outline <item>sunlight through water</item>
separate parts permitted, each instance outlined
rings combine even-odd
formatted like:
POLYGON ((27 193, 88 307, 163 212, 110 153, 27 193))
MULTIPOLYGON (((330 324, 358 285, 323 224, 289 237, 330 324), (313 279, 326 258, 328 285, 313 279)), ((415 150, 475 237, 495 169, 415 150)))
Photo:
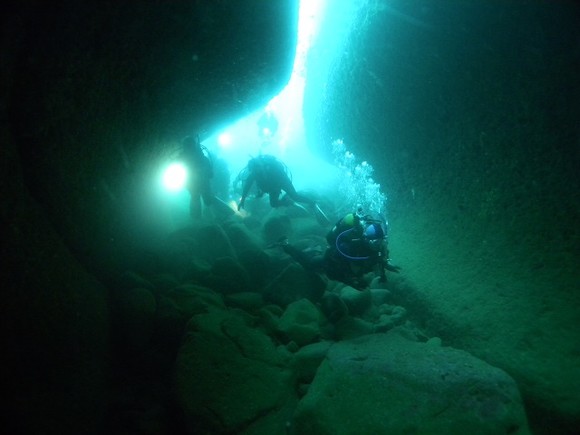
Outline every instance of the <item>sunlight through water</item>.
MULTIPOLYGON (((263 107, 213 135, 203 139, 203 145, 218 159, 226 163, 233 181, 238 173, 245 167, 249 159, 261 154, 274 155, 285 163, 291 172, 293 183, 298 190, 312 191, 333 198, 336 212, 349 212, 360 204, 366 210, 384 218, 386 197, 372 178, 373 168, 368 162, 361 162, 347 149, 347 145, 339 138, 324 146, 332 149, 335 161, 329 162, 321 159, 310 150, 306 139, 303 114, 305 84, 308 78, 308 57, 311 47, 318 46, 317 54, 327 56, 321 64, 330 65, 347 42, 347 37, 353 25, 358 8, 364 7, 365 1, 347 0, 332 3, 332 10, 328 0, 304 0, 300 2, 297 42, 292 73, 286 86, 263 107), (320 30, 322 26, 338 26, 327 36, 322 38, 320 30)), ((230 192, 228 198, 220 198, 226 201, 236 200, 240 192, 230 192)))

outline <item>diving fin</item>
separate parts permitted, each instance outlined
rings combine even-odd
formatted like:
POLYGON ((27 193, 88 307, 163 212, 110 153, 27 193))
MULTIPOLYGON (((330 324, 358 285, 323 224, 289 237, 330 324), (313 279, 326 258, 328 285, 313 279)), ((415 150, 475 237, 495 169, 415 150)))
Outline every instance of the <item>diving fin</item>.
POLYGON ((330 221, 326 215, 319 206, 319 205, 315 203, 313 209, 314 207, 314 214, 318 223, 322 226, 326 226, 330 224, 330 221))
POLYGON ((224 219, 236 213, 236 211, 228 204, 226 202, 215 196, 214 195, 213 201, 214 213, 219 217, 224 219))

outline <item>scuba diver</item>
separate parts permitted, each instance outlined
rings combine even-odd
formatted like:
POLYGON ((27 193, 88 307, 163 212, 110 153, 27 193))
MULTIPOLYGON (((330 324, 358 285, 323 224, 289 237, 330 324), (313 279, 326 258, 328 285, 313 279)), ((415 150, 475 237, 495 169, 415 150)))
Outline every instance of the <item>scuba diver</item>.
MULTIPOLYGON (((187 183, 186 187, 190 194, 190 214, 193 219, 198 219, 202 218, 202 201, 206 208, 211 206, 212 212, 210 216, 214 218, 224 219, 236 212, 229 205, 218 197, 213 193, 212 182, 216 182, 215 178, 214 163, 209 152, 206 147, 201 144, 198 136, 194 137, 188 136, 183 141, 183 150, 179 159, 187 167, 188 173, 187 183)), ((227 186, 229 183, 229 174, 225 162, 218 160, 218 183, 215 185, 223 190, 223 194, 227 194, 227 186)))
POLYGON ((246 167, 241 170, 234 184, 241 180, 242 184, 242 195, 238 205, 238 211, 244 207, 246 199, 254 183, 258 190, 257 197, 261 197, 265 194, 269 194, 269 200, 271 207, 275 208, 285 205, 292 205, 293 202, 302 203, 317 207, 315 201, 300 194, 296 190, 292 182, 290 173, 286 165, 271 155, 260 155, 257 157, 250 159, 246 167), (281 196, 283 190, 285 194, 281 196))
POLYGON ((363 213, 360 208, 356 213, 349 213, 339 220, 326 237, 328 246, 324 254, 309 255, 289 244, 286 237, 275 244, 279 246, 296 261, 308 271, 318 273, 323 273, 330 279, 341 282, 354 288, 361 290, 369 286, 364 276, 371 272, 375 272, 379 277, 379 282, 386 282, 386 270, 397 273, 402 269, 390 263, 386 241, 386 229, 381 221, 363 213))
POLYGON ((257 123, 258 127, 258 134, 263 140, 267 141, 276 135, 278 128, 279 123, 277 118, 271 108, 266 108, 266 109, 259 119, 257 123))
POLYGON ((386 240, 386 226, 381 221, 363 213, 362 208, 359 207, 356 213, 349 213, 339 220, 326 237, 329 247, 325 253, 329 278, 344 282, 356 288, 363 288, 367 286, 364 280, 364 275, 374 271, 379 277, 379 282, 386 282, 386 270, 397 273, 401 268, 390 264, 389 255, 386 240))
POLYGON ((183 150, 179 160, 185 164, 188 170, 187 190, 190 192, 190 214, 193 219, 200 219, 202 216, 202 199, 205 206, 207 207, 213 204, 214 197, 211 187, 211 181, 214 174, 212 161, 207 150, 200 142, 198 137, 187 136, 183 141, 183 150))

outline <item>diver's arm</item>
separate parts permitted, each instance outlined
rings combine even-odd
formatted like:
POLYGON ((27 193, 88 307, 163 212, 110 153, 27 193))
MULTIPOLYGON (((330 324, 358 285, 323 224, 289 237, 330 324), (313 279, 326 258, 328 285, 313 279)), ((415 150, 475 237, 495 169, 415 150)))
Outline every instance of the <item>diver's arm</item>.
POLYGON ((389 253, 388 249, 386 245, 386 241, 383 241, 381 249, 379 253, 378 263, 379 271, 379 282, 384 283, 386 282, 386 271, 388 268, 388 257, 389 253))
POLYGON ((244 183, 242 195, 240 200, 238 204, 238 211, 242 209, 244 205, 245 201, 246 198, 255 180, 255 176, 252 174, 247 177, 244 183))
POLYGON ((382 254, 379 258, 378 264, 379 270, 379 282, 383 283, 386 282, 386 269, 387 259, 382 254))
POLYGON ((394 265, 390 263, 389 253, 388 249, 385 248, 384 253, 382 258, 383 266, 383 271, 386 270, 397 273, 401 270, 401 267, 394 265))

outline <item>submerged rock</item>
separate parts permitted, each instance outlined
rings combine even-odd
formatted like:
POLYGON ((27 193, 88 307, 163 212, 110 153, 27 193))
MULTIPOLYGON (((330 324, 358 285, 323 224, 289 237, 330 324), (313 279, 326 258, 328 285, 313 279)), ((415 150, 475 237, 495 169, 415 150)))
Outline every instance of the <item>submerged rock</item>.
POLYGON ((264 303, 263 299, 261 294, 253 292, 242 292, 228 295, 225 298, 225 302, 227 306, 238 308, 245 310, 249 312, 259 311, 263 307, 264 303))
POLYGON ((505 372, 484 362, 463 351, 451 348, 434 346, 408 340, 395 333, 370 335, 334 344, 329 350, 305 396, 299 403, 292 427, 294 434, 404 434, 408 433, 429 434, 529 434, 528 425, 519 391, 513 379, 505 372))
POLYGON ((340 298, 344 301, 348 308, 349 314, 354 315, 362 315, 365 311, 371 307, 372 302, 371 293, 368 289, 366 290, 358 290, 350 286, 345 286, 340 289, 340 298))
POLYGON ((220 257, 215 260, 211 267, 209 276, 206 277, 206 282, 217 291, 223 294, 230 294, 250 291, 250 280, 247 272, 234 257, 220 257))
POLYGON ((240 433, 252 426, 261 427, 257 433, 284 433, 285 418, 278 417, 278 413, 288 412, 286 406, 295 407, 294 375, 282 353, 278 351, 270 337, 249 325, 242 317, 231 312, 215 310, 209 313, 194 316, 188 324, 185 340, 178 354, 174 378, 178 401, 184 411, 189 433, 240 433))
POLYGON ((264 288, 263 293, 265 301, 285 307, 291 303, 306 297, 308 297, 316 293, 315 286, 309 274, 300 266, 296 264, 290 264, 264 288))
POLYGON ((320 325, 323 321, 322 314, 318 308, 311 302, 306 299, 302 299, 290 304, 280 319, 278 327, 279 331, 286 337, 291 340, 296 342, 300 347, 312 343, 318 340, 321 335, 320 325))
POLYGON ((295 357, 292 362, 292 367, 296 370, 299 381, 310 383, 313 379, 318 368, 324 359, 328 351, 333 344, 331 341, 321 341, 303 347, 295 353, 295 357))

